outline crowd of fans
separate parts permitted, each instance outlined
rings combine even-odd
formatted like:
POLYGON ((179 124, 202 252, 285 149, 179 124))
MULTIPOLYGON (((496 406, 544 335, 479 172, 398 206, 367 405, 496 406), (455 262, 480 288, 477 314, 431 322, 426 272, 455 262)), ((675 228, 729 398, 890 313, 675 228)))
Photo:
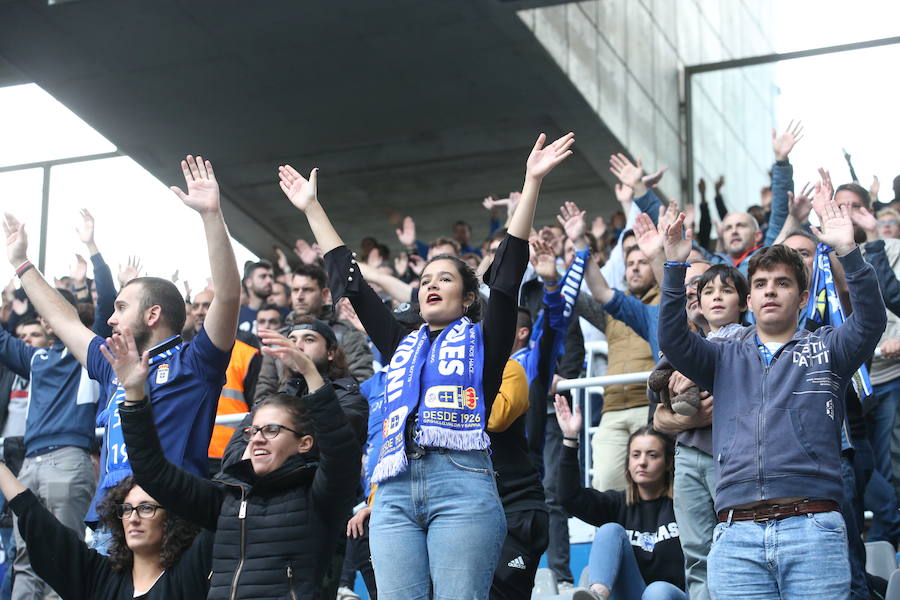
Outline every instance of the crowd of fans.
POLYGON ((94 218, 83 210, 78 229, 94 272, 89 280, 85 259, 52 286, 29 260, 26 230, 10 213, 4 219, 8 259, 16 271, 0 310, 0 433, 2 440, 0 541, 7 565, 0 598, 353 598, 357 571, 372 598, 530 598, 540 557, 575 599, 877 598, 887 583, 866 573, 864 539, 900 543, 894 424, 900 390, 900 176, 888 203, 855 181, 834 187, 827 170, 797 192, 790 157, 803 128, 793 124, 772 138, 774 164, 757 206, 729 211, 725 180, 716 180, 713 211, 701 179, 697 207, 663 199, 665 168, 650 173, 622 153, 609 158, 620 210, 605 219, 566 202, 554 223, 533 223, 542 180, 573 152, 574 133, 549 143, 542 133, 527 159, 524 187, 504 198, 485 197, 489 234, 477 241, 468 222, 456 221, 443 238, 421 241, 413 217, 395 218, 397 241, 366 238, 355 249, 344 244, 317 195, 317 169, 306 176, 284 164, 273 178, 316 236, 237 271, 211 162, 191 155, 181 162, 187 189, 171 188, 199 217, 208 247, 211 278, 203 291, 179 290, 176 279, 143 276, 137 258, 118 270, 118 286, 94 241, 94 218), (557 392, 560 382, 584 376, 586 341, 607 341, 606 375, 653 371, 647 383, 610 385, 588 396, 595 422, 584 423, 582 405, 557 392), (568 517, 596 526, 584 588, 570 570, 568 517), (581 445, 592 446, 593 487, 584 487, 581 445))

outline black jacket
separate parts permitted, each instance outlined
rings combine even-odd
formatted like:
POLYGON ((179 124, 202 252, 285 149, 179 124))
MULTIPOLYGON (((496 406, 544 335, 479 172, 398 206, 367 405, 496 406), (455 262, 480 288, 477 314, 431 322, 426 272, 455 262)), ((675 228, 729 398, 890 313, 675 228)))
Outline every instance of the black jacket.
MULTIPOLYGON (((61 524, 39 501, 32 491, 28 490, 11 499, 10 506, 18 517, 19 529, 26 543, 31 564, 38 576, 49 584, 63 600, 131 600, 135 598, 131 571, 117 572, 112 569, 108 558, 88 548, 79 534, 61 524)), ((210 532, 202 531, 175 564, 167 569, 146 594, 136 597, 142 600, 193 600, 204 597, 207 593, 213 538, 210 532)))
MULTIPOLYGON (((279 469, 260 477, 256 476, 249 460, 226 460, 224 471, 215 482, 204 480, 175 467, 164 459, 148 402, 133 406, 120 405, 123 432, 136 480, 150 495, 183 517, 215 533, 212 570, 208 598, 236 598, 268 599, 319 598, 319 584, 331 560, 338 534, 355 499, 361 454, 359 446, 343 412, 338 409, 333 386, 327 380, 325 386, 301 399, 309 410, 313 421, 318 459, 309 454, 291 456, 279 469)), ((231 448, 225 452, 227 457, 241 454, 231 448)))

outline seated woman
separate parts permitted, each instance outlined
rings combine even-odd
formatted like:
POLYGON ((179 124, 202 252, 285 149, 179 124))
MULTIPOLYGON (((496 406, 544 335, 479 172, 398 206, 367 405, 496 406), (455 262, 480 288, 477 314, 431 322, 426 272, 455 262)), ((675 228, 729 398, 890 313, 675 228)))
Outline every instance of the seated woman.
POLYGON ((252 599, 319 598, 319 586, 333 555, 340 530, 354 500, 361 457, 359 444, 337 401, 334 387, 323 379, 312 360, 283 336, 273 336, 264 351, 282 360, 295 377, 287 382, 304 392, 302 399, 290 394, 276 394, 258 404, 251 424, 240 431, 246 447, 231 461, 232 448, 227 449, 223 472, 215 482, 201 479, 169 463, 164 456, 154 424, 150 403, 144 395, 148 355, 139 356, 130 329, 121 327, 121 334, 108 339, 102 350, 125 390, 125 399, 120 406, 122 428, 135 479, 149 493, 184 518, 214 533, 213 557, 208 598, 252 599))
POLYGON ((683 558, 673 507, 672 492, 674 473, 674 444, 664 435, 647 426, 636 431, 628 440, 626 469, 627 491, 600 491, 582 487, 578 459, 578 436, 582 426, 582 415, 577 403, 573 414, 563 396, 557 395, 555 401, 556 416, 563 435, 564 448, 560 468, 559 494, 562 505, 571 515, 597 527, 589 559, 589 590, 578 590, 572 600, 606 600, 611 594, 618 600, 685 600, 683 558))
POLYGON ((4 463, 0 463, 0 488, 18 519, 18 527, 26 543, 33 570, 65 600, 162 600, 203 598, 207 592, 212 550, 212 535, 206 531, 197 536, 198 529, 164 508, 129 477, 110 489, 98 510, 103 527, 113 534, 108 558, 88 548, 81 535, 61 524, 39 501, 33 493, 19 482, 4 463))

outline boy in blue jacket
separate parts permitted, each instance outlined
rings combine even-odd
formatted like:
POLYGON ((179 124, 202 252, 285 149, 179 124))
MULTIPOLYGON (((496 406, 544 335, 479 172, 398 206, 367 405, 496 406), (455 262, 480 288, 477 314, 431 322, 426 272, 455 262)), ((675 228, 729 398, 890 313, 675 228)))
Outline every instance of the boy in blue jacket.
POLYGON ((714 396, 713 449, 718 478, 715 505, 719 517, 708 561, 710 591, 715 598, 847 598, 850 580, 845 526, 838 504, 842 498, 840 453, 845 391, 857 369, 874 351, 886 324, 886 314, 874 271, 863 259, 854 241, 853 228, 847 207, 835 204, 830 194, 822 193, 814 204, 823 226, 815 232, 820 241, 834 247, 845 271, 854 312, 840 327, 823 326, 813 333, 797 327, 799 313, 808 300, 808 274, 800 254, 780 244, 756 253, 749 264, 750 293, 747 300, 757 322, 734 338, 709 342, 688 331, 685 309, 684 274, 692 236, 682 239, 684 215, 667 228, 664 246, 667 259, 660 313, 659 343, 676 368, 714 396))

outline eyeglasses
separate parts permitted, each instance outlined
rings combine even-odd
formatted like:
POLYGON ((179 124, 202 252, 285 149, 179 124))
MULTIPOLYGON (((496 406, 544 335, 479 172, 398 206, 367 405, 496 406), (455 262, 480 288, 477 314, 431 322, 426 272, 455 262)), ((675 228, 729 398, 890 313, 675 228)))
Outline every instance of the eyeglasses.
POLYGON ((284 429, 293 433, 298 437, 302 437, 303 434, 283 425, 277 424, 268 424, 264 425, 253 425, 245 427, 242 431, 242 436, 244 440, 249 442, 255 435, 257 432, 261 432, 264 439, 269 440, 276 438, 278 436, 282 429, 284 429))
POLYGON ((878 220, 878 226, 882 227, 887 226, 896 226, 900 225, 900 221, 896 219, 887 219, 885 220, 878 220))
POLYGON ((127 503, 117 505, 117 514, 120 519, 129 519, 135 510, 141 518, 152 518, 155 516, 157 509, 163 508, 162 506, 148 503, 142 503, 136 506, 127 503))

